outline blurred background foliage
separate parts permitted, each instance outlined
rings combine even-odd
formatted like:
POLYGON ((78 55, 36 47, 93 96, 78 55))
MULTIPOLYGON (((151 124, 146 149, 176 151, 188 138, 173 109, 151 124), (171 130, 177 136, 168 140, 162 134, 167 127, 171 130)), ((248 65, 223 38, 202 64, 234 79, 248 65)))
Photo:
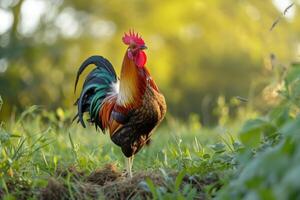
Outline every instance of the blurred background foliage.
POLYGON ((184 1, 134 0, 128 1, 114 0, 0 0, 0 93, 4 102, 0 117, 7 118, 14 109, 20 110, 32 104, 42 105, 49 109, 61 107, 68 109, 72 107, 76 96, 73 94, 75 76, 79 66, 87 57, 97 54, 108 58, 119 72, 126 46, 121 42, 122 33, 132 28, 141 33, 148 47, 148 67, 166 97, 170 115, 186 120, 190 113, 199 114, 201 122, 206 125, 222 121, 218 116, 225 114, 235 115, 236 103, 232 103, 236 96, 252 99, 251 104, 262 112, 273 103, 280 85, 265 86, 273 79, 277 83, 290 60, 300 60, 300 36, 299 11, 300 1, 296 1, 294 5, 284 17, 281 13, 292 2, 288 0, 229 0, 225 1, 217 0, 190 0, 184 1), (227 110, 214 109, 224 103, 231 105, 227 110), (270 32, 270 28, 274 21, 282 16, 277 26, 270 32), (274 67, 279 71, 278 76, 274 76, 274 67))

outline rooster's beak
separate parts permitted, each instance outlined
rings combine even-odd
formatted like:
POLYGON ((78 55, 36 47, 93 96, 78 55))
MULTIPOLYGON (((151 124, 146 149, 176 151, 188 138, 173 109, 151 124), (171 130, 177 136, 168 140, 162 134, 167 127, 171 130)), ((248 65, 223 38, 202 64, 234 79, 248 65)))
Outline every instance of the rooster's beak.
POLYGON ((147 46, 143 45, 141 47, 140 45, 140 50, 144 50, 148 49, 147 46))

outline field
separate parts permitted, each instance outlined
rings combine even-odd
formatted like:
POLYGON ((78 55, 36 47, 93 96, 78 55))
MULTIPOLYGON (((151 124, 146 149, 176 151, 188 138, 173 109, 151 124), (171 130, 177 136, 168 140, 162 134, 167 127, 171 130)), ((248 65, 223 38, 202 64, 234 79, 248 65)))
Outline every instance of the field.
MULTIPOLYGON (((252 110, 250 106, 241 106, 236 119, 231 119, 228 115, 220 113, 219 125, 213 128, 202 127, 196 115, 191 115, 185 124, 169 116, 155 133, 151 144, 145 148, 135 157, 133 169, 134 177, 129 179, 124 172, 124 159, 119 148, 112 144, 108 136, 96 131, 91 127, 84 129, 77 124, 71 122, 74 111, 65 111, 59 108, 55 111, 49 112, 38 106, 32 106, 18 116, 12 115, 9 121, 2 122, 0 133, 1 149, 0 162, 0 195, 2 199, 147 199, 151 198, 158 199, 300 199, 300 184, 299 180, 300 172, 300 118, 299 114, 300 74, 300 64, 292 64, 284 75, 281 87, 277 92, 279 95, 277 104, 265 114, 261 114, 252 110)), ((223 111, 227 108, 221 99, 217 109, 223 111)), ((237 104, 248 104, 245 102, 233 101, 237 104)))
POLYGON ((222 161, 221 163, 211 156, 221 154, 226 148, 220 143, 214 146, 214 142, 221 141, 223 137, 228 139, 226 134, 218 134, 218 131, 201 128, 197 122, 192 120, 189 125, 183 125, 169 117, 161 128, 157 130, 150 145, 142 150, 134 159, 134 176, 132 180, 123 173, 124 165, 124 158, 119 148, 112 144, 108 136, 95 131, 93 127, 85 130, 75 123, 71 125, 70 120, 64 120, 65 114, 61 109, 54 113, 43 112, 40 108, 33 106, 9 124, 5 124, 7 130, 1 129, 1 142, 3 153, 1 162, 2 172, 8 171, 2 175, 2 195, 6 197, 26 198, 30 196, 41 196, 47 199, 52 199, 61 195, 57 191, 64 191, 66 198, 79 198, 94 197, 98 193, 112 198, 116 197, 143 196, 149 196, 155 190, 159 196, 163 195, 186 195, 203 197, 205 184, 214 184, 219 187, 218 171, 228 167, 222 161), (193 179, 189 180, 188 172, 193 174, 199 173, 204 175, 194 180, 201 180, 195 188, 192 187, 193 179), (172 191, 165 191, 161 188, 150 187, 154 183, 170 189, 172 191), (186 185, 184 191, 177 191, 181 184, 186 185), (105 187, 111 188, 107 193, 105 187), (177 178, 176 183, 172 181, 177 178), (183 181, 184 176, 187 180, 183 181))
MULTIPOLYGON (((300 200, 300 23, 300 0, 238 0, 185 1, 137 0, 126 1, 118 0, 0 0, 0 200, 40 200, 131 199, 156 199, 160 200, 183 199, 254 200, 300 200), (89 123, 89 119, 99 124, 106 121, 97 117, 109 119, 111 112, 108 100, 114 100, 111 85, 119 76, 118 101, 123 114, 115 116, 116 121, 125 122, 127 128, 132 125, 127 120, 135 109, 143 110, 139 102, 148 102, 146 84, 156 89, 153 79, 167 101, 167 115, 151 137, 151 142, 134 157, 133 178, 129 177, 125 168, 125 158, 120 148, 113 144, 108 133, 102 133, 89 123), (72 121, 77 111, 74 103, 81 93, 82 101, 76 101, 85 112, 88 107, 92 116, 85 115, 87 129, 72 121), (107 62, 97 61, 98 71, 90 66, 82 72, 83 65, 101 58, 94 56, 103 56, 112 64, 114 71, 107 62), (74 84, 78 71, 82 73, 75 91, 74 84), (92 101, 88 96, 93 92, 97 92, 92 101)), ((146 130, 156 117, 150 117, 146 130)), ((116 123, 109 123, 113 128, 116 123)), ((133 126, 140 133, 138 126, 133 126)))

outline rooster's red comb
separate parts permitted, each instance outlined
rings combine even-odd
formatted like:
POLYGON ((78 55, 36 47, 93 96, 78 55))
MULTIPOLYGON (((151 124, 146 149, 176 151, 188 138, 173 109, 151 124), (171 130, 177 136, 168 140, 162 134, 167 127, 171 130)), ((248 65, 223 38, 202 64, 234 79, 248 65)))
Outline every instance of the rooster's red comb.
POLYGON ((122 39, 125 45, 135 44, 140 46, 145 45, 145 43, 143 39, 141 38, 142 37, 137 34, 139 33, 134 33, 134 31, 133 30, 129 30, 129 33, 124 33, 124 37, 123 35, 122 39))

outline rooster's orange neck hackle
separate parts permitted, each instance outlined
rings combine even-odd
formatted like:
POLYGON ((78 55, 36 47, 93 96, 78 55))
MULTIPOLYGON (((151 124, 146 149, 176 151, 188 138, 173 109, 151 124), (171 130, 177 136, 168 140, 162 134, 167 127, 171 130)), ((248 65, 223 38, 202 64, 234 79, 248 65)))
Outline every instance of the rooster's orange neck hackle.
POLYGON ((140 103, 139 101, 140 97, 143 93, 145 88, 145 79, 143 76, 143 71, 145 70, 145 66, 147 59, 145 52, 142 50, 146 48, 143 39, 136 33, 130 31, 129 34, 125 34, 122 39, 124 44, 128 45, 127 51, 125 53, 122 65, 120 80, 120 94, 118 97, 117 102, 118 104, 126 107, 130 106, 134 103, 140 103))

